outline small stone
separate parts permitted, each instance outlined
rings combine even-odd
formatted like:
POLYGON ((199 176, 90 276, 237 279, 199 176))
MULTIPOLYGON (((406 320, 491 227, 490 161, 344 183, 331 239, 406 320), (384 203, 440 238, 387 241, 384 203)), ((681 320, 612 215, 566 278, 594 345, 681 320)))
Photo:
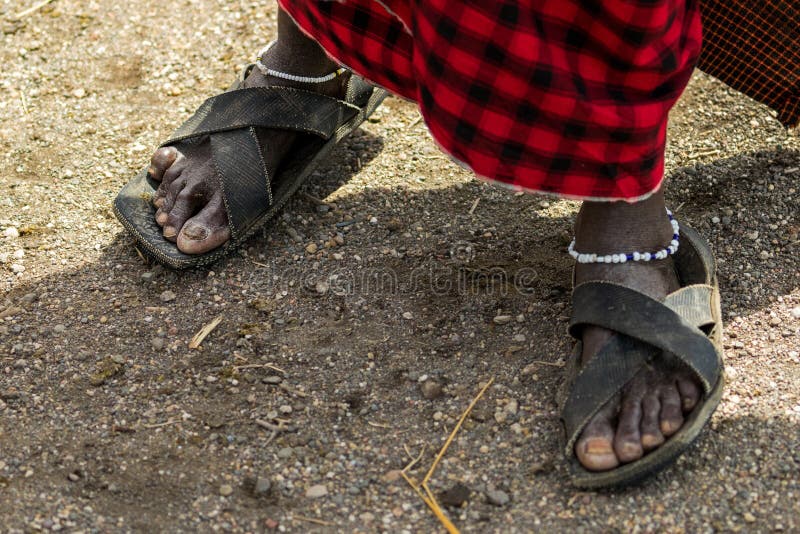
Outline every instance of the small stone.
POLYGON ((57 334, 61 334, 65 332, 66 332, 66 326, 62 324, 58 324, 53 327, 53 332, 57 334))
POLYGON ((173 301, 177 298, 175 293, 173 291, 167 290, 163 292, 162 292, 160 296, 161 301, 167 303, 173 301))
POLYGON ((438 398, 442 396, 443 390, 442 385, 436 381, 432 380, 428 380, 422 383, 421 383, 420 387, 423 397, 428 400, 433 400, 438 398))
POLYGON ((769 259, 769 252, 764 250, 760 252, 759 257, 761 260, 765 260, 769 259))
POLYGON ((158 351, 163 350, 163 349, 165 345, 165 341, 164 339, 159 337, 156 337, 151 340, 151 345, 154 350, 158 351))
POLYGON ((126 358, 124 356, 120 355, 116 354, 118 355, 113 355, 111 358, 113 362, 118 364, 123 366, 126 362, 126 358))
POLYGON ((18 238, 20 235, 19 231, 17 228, 13 227, 9 227, 4 230, 3 235, 8 238, 13 238, 11 239, 18 238))
POLYGON ((26 269, 23 265, 19 264, 12 264, 10 267, 13 273, 15 274, 19 274, 24 273, 26 269))
POLYGON ((718 224, 722 221, 721 220, 719 217, 715 216, 711 218, 711 222, 714 224, 718 224))
POLYGON ((749 239, 754 241, 758 239, 759 235, 759 232, 757 231, 751 231, 753 232, 749 232, 745 233, 745 236, 749 239))
POLYGON ((493 505, 501 507, 506 505, 510 502, 510 498, 508 494, 501 490, 491 490, 486 493, 488 502, 493 505))
POLYGON ((282 377, 274 375, 270 375, 272 376, 265 377, 262 381, 267 384, 272 385, 277 385, 281 384, 283 380, 282 377))
POLYGON ((293 410, 292 406, 288 405, 283 405, 279 407, 279 412, 286 415, 290 414, 294 411, 293 410))
POLYGON ((413 313, 409 312, 406 312, 402 315, 404 319, 410 320, 414 319, 414 317, 413 313))
POLYGON ((26 305, 30 305, 37 301, 38 300, 38 296, 34 293, 29 293, 25 295, 20 299, 20 304, 26 305))
POLYGON ((512 316, 508 315, 499 315, 495 317, 494 316, 493 322, 497 325, 505 325, 509 323, 513 320, 512 316))
POLYGON ((294 450, 290 447, 287 447, 280 449, 277 454, 278 459, 286 459, 291 458, 294 453, 294 450))
POLYGON ((257 479, 253 488, 253 494, 256 496, 263 496, 268 494, 271 489, 271 480, 268 478, 260 475, 257 479))
POLYGON ((78 88, 73 91, 73 96, 78 99, 81 99, 86 97, 86 90, 82 88, 78 88))
POLYGON ((155 273, 154 273, 150 271, 143 273, 140 275, 140 279, 144 282, 150 282, 155 279, 155 273))
POLYGON ((796 307, 791 310, 791 315, 795 318, 796 318, 800 319, 800 307, 796 307))
POLYGON ((781 323, 782 322, 780 318, 776 316, 777 317, 774 317, 770 318, 769 324, 772 326, 779 326, 781 323))
POLYGON ((307 245, 305 249, 307 253, 311 254, 315 254, 318 250, 318 245, 315 243, 311 243, 307 245))
POLYGON ((525 335, 521 334, 518 334, 513 337, 513 341, 517 343, 523 343, 527 340, 526 339, 525 335))
POLYGON ((314 499, 323 497, 328 495, 328 488, 324 485, 316 485, 309 488, 306 492, 306 497, 309 498, 314 498, 314 499))
POLYGON ((460 508, 468 501, 471 492, 468 487, 460 483, 456 483, 453 487, 439 494, 441 504, 449 507, 460 508))
POLYGON ((398 470, 393 470, 386 473, 382 478, 383 481, 387 483, 392 483, 396 482, 402 478, 402 471, 398 470))
POLYGON ((444 414, 440 411, 438 411, 434 413, 433 416, 434 421, 440 421, 444 418, 444 414))
POLYGON ((329 284, 324 281, 320 281, 316 283, 315 287, 315 291, 320 295, 324 295, 328 293, 329 289, 329 284))
POLYGON ((517 415, 519 409, 519 405, 517 400, 511 398, 504 408, 504 411, 510 415, 517 415))
POLYGON ((749 523, 752 523, 756 521, 756 517, 754 515, 749 512, 745 512, 743 515, 744 520, 749 523))
POLYGON ((25 256, 25 252, 23 249, 19 249, 15 251, 12 256, 14 258, 19 260, 24 258, 25 256))
POLYGON ((369 222, 370 222, 370 224, 374 225, 378 224, 378 219, 376 217, 372 217, 369 222))
POLYGON ((518 316, 517 314, 516 321, 519 323, 524 323, 525 321, 525 315, 523 314, 519 314, 518 316))
POLYGON ((232 486, 228 484, 224 484, 220 486, 219 490, 219 494, 224 497, 227 497, 233 494, 234 490, 232 486))
POLYGON ((73 481, 71 482, 76 482, 80 480, 80 476, 76 473, 74 472, 72 472, 68 474, 68 480, 73 481))

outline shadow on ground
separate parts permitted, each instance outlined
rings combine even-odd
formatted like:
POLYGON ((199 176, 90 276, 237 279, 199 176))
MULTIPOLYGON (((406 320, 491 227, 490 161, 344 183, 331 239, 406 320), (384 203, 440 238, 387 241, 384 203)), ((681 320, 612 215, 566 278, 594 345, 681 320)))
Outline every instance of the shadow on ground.
MULTIPOLYGON (((493 376, 497 382, 469 420, 435 480, 440 490, 462 480, 473 492, 475 502, 451 515, 468 519, 473 531, 501 529, 511 521, 532 527, 566 528, 579 518, 601 519, 617 509, 619 500, 607 494, 577 494, 569 486, 559 447, 559 427, 553 399, 571 343, 566 335, 571 264, 565 253, 575 204, 517 195, 478 183, 434 189, 367 187, 341 195, 338 190, 381 149, 381 139, 358 133, 305 191, 315 198, 333 198, 334 206, 320 206, 308 196, 297 197, 264 235, 250 240, 241 254, 203 270, 175 273, 144 264, 121 231, 96 261, 14 289, 7 298, 22 310, 0 328, 4 368, 0 388, 5 410, 0 425, 2 515, 37 496, 72 503, 80 516, 86 506, 103 511, 110 526, 123 516, 126 528, 177 527, 189 518, 225 518, 233 525, 261 524, 266 516, 303 530, 309 525, 291 521, 308 507, 307 486, 325 483, 331 496, 322 507, 330 524, 371 526, 367 514, 404 516, 410 509, 383 508, 386 502, 420 504, 393 472, 422 450, 426 466, 480 385, 493 376), (564 504, 559 516, 538 517, 535 508, 495 508, 478 495, 496 485, 513 496, 533 493, 564 504), (186 348, 189 339, 218 315, 223 321, 198 351, 186 348), (493 472, 482 471, 484 456, 503 457, 493 472), (259 494, 252 489, 259 476, 270 479, 271 488, 259 494), (426 377, 442 388, 426 392, 419 385, 426 377), (512 317, 508 324, 494 324, 498 314, 512 317)), ((746 155, 675 172, 668 194, 680 217, 710 237, 719 258, 725 309, 740 314, 754 313, 798 289, 797 227, 763 215, 762 205, 788 217, 794 208, 776 189, 797 186, 786 170, 800 165, 798 152, 776 151, 746 155), (766 259, 748 234, 755 230, 771 244, 766 259), (769 266, 746 278, 746 265, 758 260, 769 266)), ((719 414, 695 451, 642 489, 624 492, 632 514, 671 487, 678 508, 685 492, 709 491, 726 499, 705 519, 725 530, 725 514, 748 507, 754 497, 734 491, 737 478, 757 476, 765 492, 798 491, 798 424, 780 412, 756 416, 734 411, 719 414)))

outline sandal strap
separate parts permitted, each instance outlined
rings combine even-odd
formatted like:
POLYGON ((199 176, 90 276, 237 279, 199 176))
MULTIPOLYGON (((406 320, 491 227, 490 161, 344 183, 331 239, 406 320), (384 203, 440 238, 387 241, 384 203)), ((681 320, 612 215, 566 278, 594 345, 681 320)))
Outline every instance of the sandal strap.
MULTIPOLYGON (((700 328, 666 305, 638 291, 614 283, 595 281, 579 285, 573 292, 573 314, 569 332, 576 337, 580 337, 583 325, 592 325, 618 332, 675 355, 691 369, 701 383, 705 392, 709 393, 717 381, 721 368, 721 359, 714 344, 700 328)), ((680 298, 681 307, 691 309, 702 306, 712 309, 711 294, 698 290, 694 292, 686 291, 680 298), (708 296, 703 303, 704 294, 708 296)), ((696 312, 697 317, 703 317, 702 313, 696 312)))
POLYGON ((271 205, 273 201, 271 182, 262 157, 260 145, 254 128, 248 128, 216 133, 210 137, 212 159, 221 187, 222 196, 227 214, 232 239, 237 239, 239 235, 243 235, 258 219, 258 215, 271 205))
POLYGON ((326 140, 332 136, 340 125, 354 117, 359 111, 358 107, 332 97, 305 90, 277 86, 235 89, 207 99, 198 109, 162 146, 169 146, 184 140, 227 131, 252 127, 288 130, 316 135, 326 140))

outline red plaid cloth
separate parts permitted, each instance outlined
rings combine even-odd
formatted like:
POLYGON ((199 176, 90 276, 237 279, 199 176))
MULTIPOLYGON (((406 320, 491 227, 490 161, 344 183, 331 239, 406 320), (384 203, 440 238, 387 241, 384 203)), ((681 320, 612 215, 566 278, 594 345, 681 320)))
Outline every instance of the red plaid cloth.
POLYGON ((432 134, 442 148, 481 176, 519 188, 583 199, 639 199, 658 189, 663 177, 667 114, 688 82, 701 48, 700 14, 696 0, 632 0, 605 2, 598 0, 471 0, 278 0, 295 21, 341 63, 388 90, 417 102, 432 134))

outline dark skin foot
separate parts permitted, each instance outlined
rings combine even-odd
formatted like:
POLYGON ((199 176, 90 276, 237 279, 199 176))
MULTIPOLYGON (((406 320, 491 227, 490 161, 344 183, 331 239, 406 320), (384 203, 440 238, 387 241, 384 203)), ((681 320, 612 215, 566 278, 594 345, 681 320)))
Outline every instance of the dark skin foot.
MULTIPOLYGON (((583 467, 593 471, 612 470, 621 464, 635 461, 661 445, 683 425, 685 415, 696 407, 701 398, 700 386, 687 369, 656 362, 651 368, 644 370, 632 379, 618 396, 603 407, 587 425, 573 449, 583 467)), ((665 213, 663 194, 659 192, 645 201, 636 204, 614 203, 584 203, 576 225, 576 251, 606 254, 634 251, 656 251, 670 243, 672 231, 665 213)), ((679 287, 671 259, 658 261, 617 264, 579 264, 576 271, 576 284, 598 279, 620 283, 660 300, 679 287)), ((598 327, 588 327, 583 332, 582 362, 588 362, 615 333, 598 327)))
MULTIPOLYGON (((211 160, 210 142, 207 138, 177 146, 161 148, 153 154, 149 171, 150 175, 161 184, 153 199, 157 211, 155 217, 166 239, 176 243, 179 250, 187 254, 201 254, 221 246, 230 239, 227 217, 216 173, 211 160)), ((287 73, 313 77, 326 75, 338 68, 317 44, 303 35, 283 11, 279 11, 278 24, 278 40, 261 61, 269 68, 287 73)), ((297 136, 291 132, 258 128, 257 133, 268 173, 273 178, 280 163, 295 143, 297 136)), ((275 86, 297 87, 340 98, 344 97, 347 75, 322 84, 303 84, 266 76, 254 68, 244 83, 246 87, 275 86)))

